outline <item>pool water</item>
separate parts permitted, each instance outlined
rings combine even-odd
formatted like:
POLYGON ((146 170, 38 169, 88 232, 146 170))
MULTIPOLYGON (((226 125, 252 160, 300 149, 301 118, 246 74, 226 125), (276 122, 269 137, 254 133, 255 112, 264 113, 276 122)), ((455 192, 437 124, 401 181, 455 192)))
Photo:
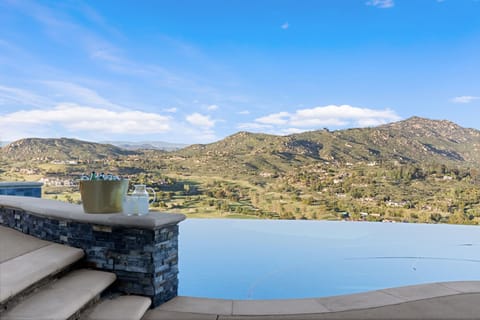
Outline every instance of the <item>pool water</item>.
POLYGON ((188 219, 180 224, 179 249, 179 295, 229 299, 275 299, 316 297, 355 293, 391 287, 442 281, 480 280, 480 227, 474 226, 352 222, 263 220, 197 219, 188 219))

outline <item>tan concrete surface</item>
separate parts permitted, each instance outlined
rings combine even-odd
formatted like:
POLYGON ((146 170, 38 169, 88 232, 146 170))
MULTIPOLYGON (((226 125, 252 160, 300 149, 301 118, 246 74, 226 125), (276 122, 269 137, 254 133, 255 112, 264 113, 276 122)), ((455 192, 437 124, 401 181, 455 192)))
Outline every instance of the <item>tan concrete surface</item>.
POLYGON ((401 298, 390 295, 381 291, 371 291, 365 293, 345 295, 339 296, 335 296, 323 298, 319 298, 317 301, 325 307, 329 311, 341 311, 355 309, 365 308, 369 308, 400 303, 406 301, 406 299, 401 298))
POLYGON ((83 250, 62 245, 56 244, 51 244, 6 261, 0 264, 0 302, 2 303, 39 281, 62 270, 83 257, 84 253, 83 250))
POLYGON ((0 263, 4 262, 8 260, 48 245, 51 243, 41 240, 10 228, 0 226, 0 263))
POLYGON ((36 215, 46 217, 62 220, 71 220, 80 222, 111 226, 137 227, 150 229, 154 229, 165 225, 176 224, 185 219, 185 215, 177 213, 167 213, 151 212, 147 215, 143 216, 127 216, 120 213, 102 214, 90 214, 83 212, 83 206, 59 201, 29 197, 7 196, 0 196, 0 204, 7 207, 18 208, 22 209, 36 215))
POLYGON ((87 320, 118 320, 122 319, 135 320, 141 320, 151 304, 150 298, 132 295, 130 296, 121 296, 111 299, 104 300, 94 307, 90 313, 82 319, 87 320))
POLYGON ((53 283, 30 296, 6 313, 2 315, 2 320, 52 320, 67 319, 81 308, 97 295, 110 285, 117 278, 114 274, 105 272, 88 270, 78 270, 70 273, 53 283))
POLYGON ((460 291, 435 283, 427 285, 419 285, 403 287, 393 288, 382 290, 381 291, 390 295, 406 300, 417 300, 450 295, 461 293, 460 291))
MULTIPOLYGON (((148 311, 142 320, 217 320, 218 316, 215 314, 200 314, 183 312, 167 311, 155 309, 148 311)), ((248 319, 257 319, 251 317, 248 319)))
POLYGON ((356 294, 310 299, 278 300, 229 300, 183 297, 177 297, 147 313, 149 320, 172 319, 251 319, 349 319, 480 319, 480 281, 460 281, 425 284, 380 290, 356 294), (231 302, 233 308, 229 308, 231 302))
POLYGON ((305 314, 317 312, 328 312, 328 310, 315 299, 289 299, 287 300, 233 300, 233 308, 232 315, 269 315, 292 314, 305 314))
POLYGON ((464 293, 476 293, 480 292, 480 281, 457 281, 455 282, 448 282, 438 283, 441 285, 455 290, 464 293))
POLYGON ((325 320, 329 319, 334 320, 365 320, 369 319, 374 320, 415 320, 419 319, 428 320, 476 320, 480 319, 480 294, 464 294, 413 301, 392 305, 380 307, 348 311, 311 314, 283 315, 259 315, 255 316, 221 315, 191 313, 168 311, 162 311, 158 309, 150 310, 143 319, 147 320, 168 320, 172 319, 181 320, 325 320))
POLYGON ((166 311, 182 311, 194 313, 215 314, 232 314, 233 306, 233 300, 211 299, 206 298, 188 297, 184 297, 180 296, 173 299, 161 305, 159 308, 166 311))
MULTIPOLYGON (((348 320, 364 320, 368 319, 375 320, 384 320, 388 319, 393 320, 414 320, 421 319, 425 320, 429 319, 442 320, 476 320, 480 319, 480 294, 460 294, 452 296, 439 297, 423 300, 407 302, 399 304, 375 308, 340 312, 333 312, 320 314, 298 315, 282 315, 249 317, 247 316, 226 316, 220 315, 217 320, 314 320, 339 319, 348 320)), ((170 315, 172 319, 190 319, 186 318, 176 317, 176 315, 170 315)), ((155 320, 154 317, 149 320, 155 320)))

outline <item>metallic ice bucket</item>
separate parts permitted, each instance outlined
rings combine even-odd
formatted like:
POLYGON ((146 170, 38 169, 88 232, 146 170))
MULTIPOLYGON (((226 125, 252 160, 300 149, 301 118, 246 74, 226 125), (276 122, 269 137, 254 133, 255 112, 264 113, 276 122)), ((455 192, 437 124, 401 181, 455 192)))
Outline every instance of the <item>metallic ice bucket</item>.
POLYGON ((112 181, 98 180, 91 181, 89 180, 80 180, 80 191, 84 212, 89 213, 109 213, 122 212, 122 204, 128 188, 129 180, 112 181))

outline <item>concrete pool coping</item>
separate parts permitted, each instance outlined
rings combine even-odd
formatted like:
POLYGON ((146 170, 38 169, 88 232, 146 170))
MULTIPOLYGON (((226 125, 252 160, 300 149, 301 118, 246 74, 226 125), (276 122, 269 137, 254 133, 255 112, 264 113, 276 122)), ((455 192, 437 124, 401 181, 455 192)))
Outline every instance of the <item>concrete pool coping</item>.
MULTIPOLYGON (((469 317, 469 313, 475 308, 475 314, 480 314, 480 281, 455 281, 453 282, 442 282, 384 289, 354 294, 316 298, 275 300, 235 300, 200 298, 179 296, 150 311, 145 319, 166 319, 173 317, 177 319, 243 319, 263 317, 273 317, 272 319, 284 316, 294 316, 299 319, 307 318, 314 319, 316 314, 319 318, 330 317, 354 311, 368 310, 375 309, 380 310, 385 307, 398 306, 406 310, 401 317, 408 315, 408 309, 414 306, 413 311, 418 310, 411 319, 418 317, 421 310, 428 312, 428 307, 433 301, 435 305, 441 304, 448 308, 450 300, 477 301, 477 303, 468 303, 472 308, 465 310, 457 317, 451 314, 447 314, 447 318, 468 319, 474 319, 473 315, 469 317)), ((460 313, 453 308, 449 307, 452 312, 460 313)))

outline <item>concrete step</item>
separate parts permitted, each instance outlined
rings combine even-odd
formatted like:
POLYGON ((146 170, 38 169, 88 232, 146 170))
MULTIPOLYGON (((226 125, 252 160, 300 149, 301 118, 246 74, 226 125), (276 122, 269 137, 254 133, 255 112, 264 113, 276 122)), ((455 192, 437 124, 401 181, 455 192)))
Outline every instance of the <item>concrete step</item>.
POLYGON ((0 305, 2 309, 12 302, 17 296, 21 296, 37 287, 41 285, 42 280, 46 281, 51 277, 68 267, 83 257, 84 253, 83 250, 62 245, 51 243, 37 239, 11 229, 2 227, 0 230, 1 253, 0 272, 0 305))
POLYGON ((83 270, 84 269, 71 272, 58 280, 41 288, 38 292, 33 293, 11 309, 2 315, 2 320, 63 320, 71 318, 75 316, 90 303, 99 297, 101 292, 114 282, 116 278, 115 274, 101 271, 83 270))
POLYGON ((51 243, 28 235, 8 227, 0 226, 0 264, 11 259, 35 250, 40 248, 51 244, 51 243))
POLYGON ((81 319, 84 320, 116 320, 120 319, 139 320, 142 318, 148 309, 151 303, 150 298, 139 296, 129 295, 131 296, 121 296, 111 299, 105 299, 95 306, 85 312, 81 319))

